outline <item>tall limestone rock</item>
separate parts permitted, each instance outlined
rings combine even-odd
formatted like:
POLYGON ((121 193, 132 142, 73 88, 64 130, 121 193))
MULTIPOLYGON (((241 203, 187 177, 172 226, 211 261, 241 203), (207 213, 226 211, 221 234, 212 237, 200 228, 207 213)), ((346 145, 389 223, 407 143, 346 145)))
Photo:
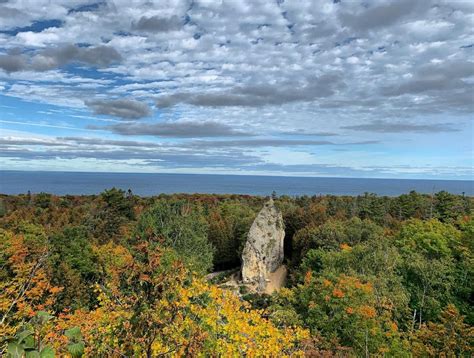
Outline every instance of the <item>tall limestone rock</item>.
POLYGON ((270 274, 276 271, 282 264, 284 257, 284 238, 285 234, 283 220, 281 212, 276 207, 272 199, 270 199, 261 210, 252 225, 248 234, 247 241, 242 254, 242 279, 243 283, 253 287, 258 292, 264 292, 270 278, 270 274))

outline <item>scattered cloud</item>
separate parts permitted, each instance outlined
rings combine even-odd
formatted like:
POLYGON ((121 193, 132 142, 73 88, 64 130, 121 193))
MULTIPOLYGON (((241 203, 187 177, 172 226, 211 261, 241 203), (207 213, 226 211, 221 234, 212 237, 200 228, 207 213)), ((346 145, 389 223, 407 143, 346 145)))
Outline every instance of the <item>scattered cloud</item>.
POLYGON ((285 131, 284 131, 277 133, 282 135, 297 136, 315 136, 324 137, 333 136, 337 136, 340 134, 333 132, 326 132, 320 131, 322 132, 316 132, 306 131, 302 129, 297 130, 285 131))
POLYGON ((325 146, 329 145, 333 146, 348 145, 367 145, 380 143, 377 141, 365 141, 346 143, 338 143, 322 140, 312 140, 290 139, 266 138, 260 138, 258 139, 232 140, 220 141, 199 141, 191 142, 188 146, 199 148, 226 148, 230 147, 245 148, 268 147, 289 147, 312 146, 325 146))
POLYGON ((452 123, 442 123, 422 124, 398 122, 392 122, 377 120, 366 124, 362 124, 346 126, 340 128, 353 130, 358 131, 374 132, 381 133, 436 133, 455 132, 459 132, 460 130, 454 127, 452 123))
POLYGON ((40 69, 50 69, 49 61, 54 64, 51 68, 62 66, 68 63, 78 62, 98 67, 105 67, 115 62, 119 62, 122 58, 116 49, 110 46, 102 45, 91 47, 80 47, 76 45, 70 44, 56 48, 52 48, 39 52, 33 59, 33 67, 40 69), (43 63, 47 66, 42 67, 43 63))
POLYGON ((70 63, 84 64, 99 67, 105 67, 120 61, 122 57, 113 47, 102 45, 91 47, 80 47, 76 45, 68 44, 39 51, 30 57, 26 54, 12 53, 4 55, 0 55, 0 68, 7 72, 30 71, 46 71, 64 66, 70 63))
POLYGON ((110 146, 135 147, 152 148, 163 147, 163 145, 158 143, 123 140, 114 140, 97 138, 77 137, 58 137, 57 139, 63 143, 73 142, 73 143, 81 145, 87 145, 110 146))
POLYGON ((175 14, 169 18, 165 18, 157 16, 148 17, 144 16, 139 19, 138 22, 135 22, 132 27, 135 30, 139 30, 147 32, 162 32, 175 31, 180 29, 183 23, 175 14))
POLYGON ((12 54, 8 54, 10 55, 0 55, 0 69, 2 69, 7 72, 12 72, 21 71, 27 68, 27 64, 23 56, 12 54))
POLYGON ((173 137, 180 138, 218 137, 251 136, 254 134, 244 131, 238 130, 228 125, 222 123, 210 121, 204 122, 173 122, 151 123, 123 123, 105 126, 90 126, 91 129, 107 130, 117 134, 129 136, 135 135, 140 136, 173 137))
POLYGON ((448 61, 440 63, 432 63, 422 66, 418 69, 413 77, 408 80, 403 81, 398 85, 394 87, 387 87, 383 89, 383 93, 387 96, 397 96, 405 94, 415 94, 433 91, 452 91, 460 89, 465 90, 472 94, 472 84, 467 81, 468 78, 474 76, 474 62, 470 61, 448 61))
MULTIPOLYGON (((351 12, 341 11, 340 16, 342 24, 354 30, 362 31, 376 29, 390 26, 417 10, 425 11, 429 9, 429 2, 424 0, 415 1, 407 0, 397 0, 399 1, 377 2, 370 4, 361 3, 358 7, 357 13, 354 13, 353 8, 351 12)), ((356 5, 354 1, 352 5, 356 5)))
POLYGON ((179 93, 157 99, 156 103, 158 107, 163 108, 169 107, 180 103, 184 103, 199 106, 222 107, 232 106, 255 107, 270 105, 280 105, 286 103, 302 101, 309 101, 324 97, 328 97, 335 93, 335 87, 344 86, 341 77, 337 74, 327 74, 319 77, 314 77, 300 83, 291 83, 290 81, 282 83, 241 86, 235 87, 230 90, 216 93, 212 92, 206 94, 192 93, 179 93))
POLYGON ((134 120, 149 116, 152 114, 151 110, 147 104, 135 100, 125 99, 118 99, 116 100, 86 100, 85 103, 88 107, 92 109, 95 114, 115 116, 125 120, 134 120))

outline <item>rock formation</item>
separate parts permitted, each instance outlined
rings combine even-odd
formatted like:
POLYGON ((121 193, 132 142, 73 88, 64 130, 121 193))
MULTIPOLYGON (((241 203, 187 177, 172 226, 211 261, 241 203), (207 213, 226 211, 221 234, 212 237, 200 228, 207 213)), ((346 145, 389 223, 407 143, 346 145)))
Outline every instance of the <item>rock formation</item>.
POLYGON ((242 254, 242 282, 258 292, 265 292, 267 284, 270 280, 270 274, 279 269, 282 264, 284 256, 284 236, 285 234, 282 215, 280 211, 276 207, 272 199, 270 199, 261 210, 252 225, 248 234, 247 241, 242 254))

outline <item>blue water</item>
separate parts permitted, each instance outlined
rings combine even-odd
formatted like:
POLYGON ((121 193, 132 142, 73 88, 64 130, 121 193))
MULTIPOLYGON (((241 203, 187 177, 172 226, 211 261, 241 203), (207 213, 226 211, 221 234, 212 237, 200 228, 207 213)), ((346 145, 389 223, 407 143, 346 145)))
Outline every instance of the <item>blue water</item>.
POLYGON ((49 172, 21 171, 0 171, 0 194, 16 194, 25 193, 29 190, 33 193, 46 192, 58 195, 71 194, 75 195, 86 194, 97 194, 108 188, 115 187, 126 190, 131 189, 136 195, 149 196, 164 193, 201 193, 234 194, 269 195, 274 191, 279 195, 317 195, 322 194, 345 195, 356 195, 368 192, 380 195, 395 196, 414 190, 421 193, 430 193, 445 190, 452 193, 474 196, 474 181, 432 180, 406 180, 384 179, 348 178, 327 178, 252 176, 228 175, 156 174, 121 173, 49 172))

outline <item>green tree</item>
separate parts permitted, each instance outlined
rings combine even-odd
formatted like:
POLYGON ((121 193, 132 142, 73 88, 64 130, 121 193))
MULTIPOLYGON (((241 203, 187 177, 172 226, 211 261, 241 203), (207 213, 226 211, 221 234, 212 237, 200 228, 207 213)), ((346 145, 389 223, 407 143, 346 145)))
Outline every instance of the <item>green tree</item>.
POLYGON ((445 191, 441 191, 435 194, 434 203, 434 208, 436 212, 436 216, 440 221, 445 222, 452 222, 461 215, 465 214, 464 210, 465 208, 464 202, 462 201, 460 196, 449 193, 445 191))
POLYGON ((60 233, 52 235, 49 239, 50 251, 50 263, 52 275, 52 281, 56 284, 64 286, 64 290, 60 294, 58 301, 59 308, 70 307, 76 308, 82 306, 91 307, 95 301, 95 296, 92 286, 100 277, 100 268, 95 254, 89 241, 86 229, 83 227, 67 227, 60 233))
POLYGON ((415 191, 410 191, 410 194, 403 194, 393 200, 390 211, 391 215, 399 220, 404 220, 412 218, 426 219, 429 218, 430 212, 430 208, 431 200, 427 195, 420 194, 415 191))
POLYGON ((51 194, 50 194, 42 192, 34 196, 34 205, 37 207, 44 209, 49 208, 51 204, 51 198, 52 198, 51 194))
POLYGON ((448 258, 453 256, 460 243, 461 233, 452 225, 443 223, 437 220, 420 221, 415 218, 404 223, 396 239, 396 243, 401 248, 402 252, 414 251, 423 255, 429 259, 448 258))
POLYGON ((209 225, 208 236, 209 242, 215 247, 214 264, 215 269, 224 269, 233 268, 239 265, 242 250, 246 240, 246 236, 255 217, 255 212, 249 207, 238 202, 230 201, 222 204, 217 207, 212 209, 207 216, 209 225))
POLYGON ((193 270, 204 273, 212 268, 213 254, 214 249, 208 241, 207 236, 208 225, 203 216, 196 207, 183 200, 169 201, 160 200, 149 210, 141 215, 138 221, 136 228, 135 237, 140 240, 144 240, 168 247, 172 247, 180 256, 185 263, 193 270))
POLYGON ((385 199, 374 194, 366 193, 362 196, 358 196, 356 200, 357 216, 362 219, 369 219, 375 221, 379 223, 383 222, 383 220, 387 211, 385 203, 385 199))
POLYGON ((372 282, 378 310, 384 307, 390 307, 399 325, 407 325, 410 313, 408 305, 409 301, 409 295, 403 284, 403 278, 398 274, 402 259, 396 247, 392 245, 389 238, 377 238, 351 247, 344 244, 337 250, 327 251, 320 249, 309 251, 303 260, 299 270, 299 282, 302 282, 305 273, 311 271, 318 275, 346 275, 356 277, 366 282, 372 282))
POLYGON ((465 221, 461 222, 460 226, 461 234, 461 242, 456 251, 455 260, 456 267, 455 268, 455 279, 454 290, 455 304, 462 314, 466 316, 466 322, 471 325, 474 325, 474 310, 472 309, 473 305, 474 289, 474 218, 470 218, 465 221))
POLYGON ((0 199, 0 218, 6 215, 7 214, 7 210, 5 202, 3 199, 0 199))
POLYGON ((134 205, 133 196, 128 195, 121 189, 112 188, 101 193, 98 199, 98 204, 93 213, 88 223, 94 236, 98 239, 100 243, 104 243, 110 240, 119 240, 122 233, 121 229, 123 225, 135 219, 133 204, 134 205))
POLYGON ((379 238, 384 233, 381 227, 369 220, 362 220, 358 218, 353 218, 345 221, 335 220, 330 220, 320 226, 308 226, 298 231, 293 238, 293 252, 294 250, 293 261, 294 265, 298 264, 302 257, 311 249, 315 249, 319 248, 326 249, 337 249, 340 245, 344 243, 352 245, 379 238))
POLYGON ((101 200, 104 202, 104 208, 117 214, 128 219, 132 220, 134 217, 132 195, 130 191, 128 194, 123 190, 115 188, 111 188, 113 189, 106 190, 102 193, 100 195, 101 200))
POLYGON ((422 221, 413 219, 406 222, 395 239, 397 245, 403 258, 401 272, 404 277, 404 284, 410 292, 410 305, 413 310, 413 317, 417 319, 419 327, 423 321, 435 319, 439 314, 442 308, 448 304, 453 299, 452 294, 455 281, 455 265, 454 254, 460 240, 460 232, 450 224, 444 224, 436 220, 422 221))

